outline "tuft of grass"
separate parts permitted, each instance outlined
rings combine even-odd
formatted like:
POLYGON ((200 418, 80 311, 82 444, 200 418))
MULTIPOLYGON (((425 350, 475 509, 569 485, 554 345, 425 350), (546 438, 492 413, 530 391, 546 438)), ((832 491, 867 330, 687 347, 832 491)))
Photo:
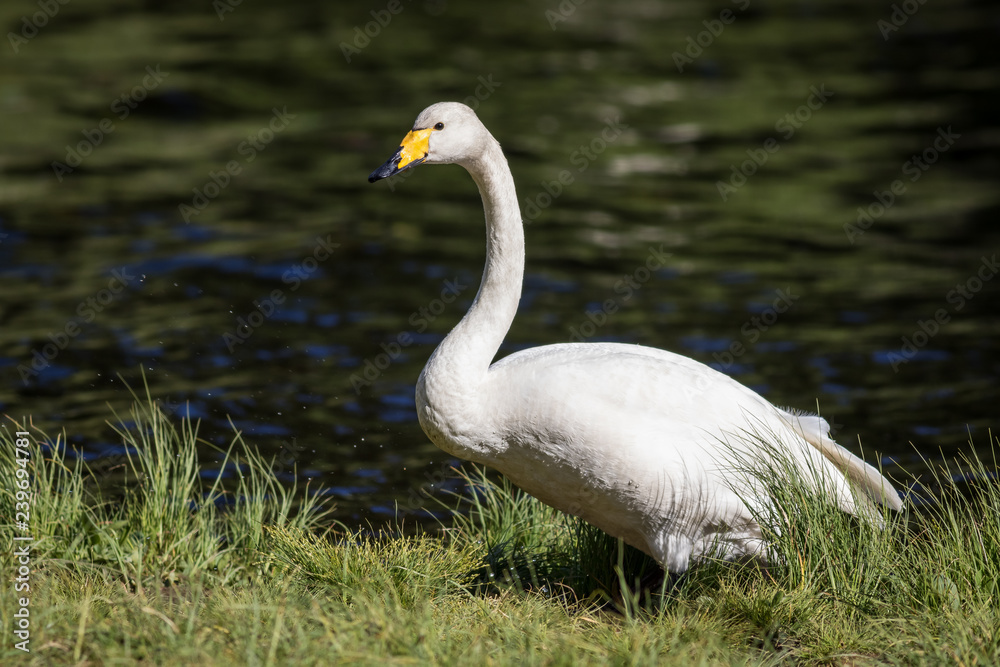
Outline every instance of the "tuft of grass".
POLYGON ((788 588, 818 590, 861 614, 878 614, 882 611, 993 605, 1000 603, 1000 487, 997 483, 996 459, 989 466, 974 454, 939 466, 928 465, 934 478, 921 484, 939 490, 933 501, 911 506, 906 512, 898 513, 860 497, 854 498, 863 516, 857 517, 842 512, 825 499, 829 482, 816 470, 804 472, 782 455, 771 439, 750 433, 756 444, 754 459, 740 461, 743 475, 764 489, 771 502, 752 510, 772 553, 769 572, 788 588))
POLYGON ((346 530, 321 536, 296 528, 276 527, 268 531, 268 556, 283 575, 295 577, 327 595, 334 594, 346 604, 352 604, 359 596, 366 600, 376 599, 406 608, 414 608, 422 600, 455 594, 468 596, 469 574, 479 554, 468 545, 462 546, 444 545, 441 540, 424 534, 412 536, 382 532, 377 534, 346 530))
POLYGON ((27 431, 33 446, 27 468, 33 480, 30 522, 33 552, 48 565, 124 578, 130 586, 160 585, 209 573, 223 584, 260 566, 265 526, 305 531, 319 527, 333 508, 324 507, 319 494, 283 485, 271 472, 271 464, 243 443, 238 431, 211 475, 203 475, 197 447, 212 447, 197 437, 197 423, 185 418, 178 427, 171 423, 152 399, 134 405, 127 425, 118 415, 114 426, 126 454, 124 485, 107 492, 104 477, 92 471, 79 451, 72 457, 61 434, 53 438, 31 424, 12 423, 13 428, 0 430, 0 506, 9 509, 3 516, 13 518, 15 461, 12 431, 27 431))
POLYGON ((481 544, 485 553, 472 574, 472 584, 482 592, 495 592, 509 588, 522 592, 529 591, 591 603, 609 603, 621 610, 630 609, 629 603, 640 599, 649 604, 650 585, 663 583, 662 569, 649 556, 577 518, 569 516, 544 504, 517 488, 505 477, 492 475, 485 468, 470 464, 467 468, 455 472, 465 483, 465 494, 455 494, 455 505, 451 507, 452 521, 447 531, 462 545, 481 544))
POLYGON ((871 614, 895 601, 905 586, 900 578, 905 553, 899 541, 905 532, 906 516, 881 505, 877 506, 859 492, 853 492, 858 516, 847 514, 828 498, 836 496, 835 481, 826 472, 806 463, 804 468, 793 460, 774 435, 749 429, 741 436, 752 445, 749 455, 732 454, 734 468, 741 488, 751 488, 768 499, 767 504, 744 498, 767 543, 767 571, 788 589, 820 591, 859 613, 871 614))
MULTIPOLYGON (((280 484, 270 464, 244 443, 238 431, 206 474, 197 453, 211 448, 198 439, 196 421, 167 419, 147 393, 117 428, 124 453, 120 474, 112 479, 67 450, 64 436, 49 437, 30 423, 0 426, 0 529, 7 545, 14 533, 15 473, 13 430, 30 432, 31 521, 30 654, 0 644, 0 662, 31 665, 108 664, 276 665, 287 664, 662 664, 729 665, 819 664, 992 665, 1000 662, 1000 504, 995 457, 1000 441, 990 440, 990 461, 972 457, 938 468, 932 479, 912 481, 936 492, 934 498, 899 515, 879 509, 880 522, 862 521, 832 510, 813 481, 791 473, 762 439, 752 473, 774 502, 757 510, 773 554, 767 568, 712 560, 695 567, 679 583, 662 578, 648 558, 580 521, 560 514, 483 470, 471 468, 453 522, 438 534, 349 529, 332 521, 319 493, 280 484)), ((0 596, 0 625, 11 628, 19 603, 14 595, 0 596)), ((16 576, 10 548, 0 553, 0 573, 8 583, 16 576)))

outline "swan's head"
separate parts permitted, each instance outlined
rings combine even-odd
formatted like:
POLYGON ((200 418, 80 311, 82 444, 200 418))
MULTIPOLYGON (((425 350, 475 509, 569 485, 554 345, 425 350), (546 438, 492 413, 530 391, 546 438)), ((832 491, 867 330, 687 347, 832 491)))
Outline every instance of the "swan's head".
POLYGON ((440 102, 428 107, 418 115, 411 131, 404 137, 398 150, 388 161, 369 175, 369 182, 380 180, 420 164, 446 164, 455 163, 467 166, 482 154, 486 144, 492 137, 470 107, 456 102, 440 102))

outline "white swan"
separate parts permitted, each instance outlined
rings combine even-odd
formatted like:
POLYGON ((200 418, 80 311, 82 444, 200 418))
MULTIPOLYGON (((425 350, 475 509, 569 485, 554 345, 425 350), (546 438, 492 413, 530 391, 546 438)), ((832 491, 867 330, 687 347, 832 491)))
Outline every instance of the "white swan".
POLYGON ((468 313, 434 351, 415 387, 418 417, 423 430, 438 447, 457 457, 492 466, 546 504, 575 515, 651 555, 669 572, 682 573, 693 559, 710 554, 765 556, 760 529, 745 502, 767 503, 763 493, 741 482, 731 455, 754 456, 754 441, 739 436, 751 428, 765 432, 802 470, 821 470, 837 482, 829 486, 832 501, 845 511, 864 514, 850 487, 871 499, 901 510, 898 494, 878 472, 828 437, 829 425, 818 416, 795 414, 775 407, 753 391, 705 365, 676 354, 643 346, 608 343, 557 344, 520 351, 491 365, 518 308, 524 265, 524 236, 514 182, 501 147, 469 107, 446 101, 424 109, 392 158, 369 176, 370 183, 420 164, 461 164, 479 187, 485 210, 487 249, 482 285, 468 313))

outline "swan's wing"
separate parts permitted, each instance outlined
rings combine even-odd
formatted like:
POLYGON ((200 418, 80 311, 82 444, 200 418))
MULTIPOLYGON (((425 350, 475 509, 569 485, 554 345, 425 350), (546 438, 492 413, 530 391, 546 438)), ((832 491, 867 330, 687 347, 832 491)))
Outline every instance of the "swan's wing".
MULTIPOLYGON (((492 366, 509 380, 530 378, 540 391, 521 388, 526 403, 533 401, 549 410, 568 410, 568 403, 587 405, 576 413, 583 419, 591 420, 604 414, 614 414, 616 420, 647 434, 656 434, 673 449, 698 442, 702 448, 719 450, 723 445, 736 449, 734 464, 751 462, 742 460, 752 446, 744 436, 754 432, 775 440, 810 474, 823 471, 839 477, 842 473, 853 487, 876 502, 883 502, 896 509, 903 507, 892 485, 873 468, 829 438, 829 424, 819 416, 783 411, 728 376, 687 357, 650 347, 612 343, 554 345, 532 348, 509 356, 492 366), (641 421, 649 422, 643 432, 638 425, 641 421)), ((845 511, 857 514, 858 508, 845 485, 835 484, 835 502, 845 511)), ((726 458, 726 453, 717 451, 719 458, 726 458)))
POLYGON ((849 478, 854 486, 865 493, 874 500, 888 504, 892 509, 899 511, 904 508, 898 493, 888 480, 873 467, 835 442, 829 436, 830 426, 821 416, 785 409, 779 409, 779 415, 799 434, 810 444, 818 450, 843 473, 849 478))

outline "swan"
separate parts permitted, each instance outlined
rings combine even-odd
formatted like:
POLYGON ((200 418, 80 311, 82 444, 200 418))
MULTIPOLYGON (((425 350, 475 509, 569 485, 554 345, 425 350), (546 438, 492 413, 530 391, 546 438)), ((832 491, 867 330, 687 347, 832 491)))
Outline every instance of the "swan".
POLYGON ((500 145, 469 107, 457 102, 440 102, 422 111, 392 157, 368 177, 371 183, 422 164, 459 164, 467 170, 478 187, 484 205, 487 240, 485 266, 480 288, 468 312, 433 352, 417 381, 415 395, 419 425, 434 444, 451 455, 496 468, 524 491, 561 511, 573 514, 652 556, 667 572, 681 574, 696 560, 708 557, 767 559, 766 546, 753 512, 768 503, 766 493, 740 474, 733 461, 762 454, 760 441, 742 436, 749 428, 767 433, 775 449, 804 471, 821 471, 832 482, 823 489, 840 509, 862 517, 878 503, 900 511, 902 504, 893 486, 877 470, 830 439, 828 422, 817 416, 777 408, 752 390, 708 366, 678 354, 639 345, 594 342, 549 345, 523 350, 492 363, 514 318, 520 299, 524 266, 524 232, 513 178, 500 145))

